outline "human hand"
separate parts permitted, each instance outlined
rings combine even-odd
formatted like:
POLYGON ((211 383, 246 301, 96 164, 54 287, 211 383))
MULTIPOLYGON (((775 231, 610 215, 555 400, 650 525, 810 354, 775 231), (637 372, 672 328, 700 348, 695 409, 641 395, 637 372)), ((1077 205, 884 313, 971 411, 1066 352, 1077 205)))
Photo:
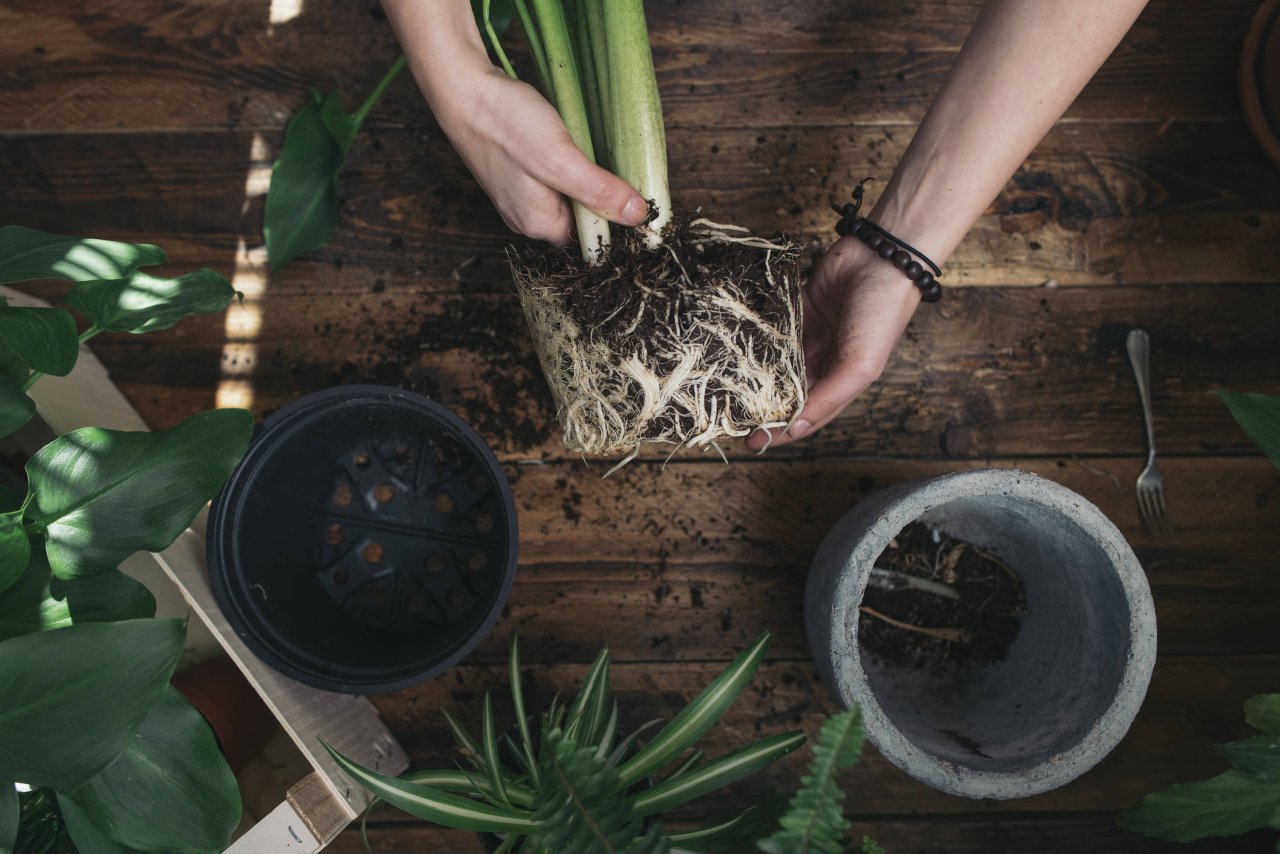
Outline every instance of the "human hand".
POLYGON ((499 211, 505 223, 515 232, 562 246, 570 241, 574 215, 565 197, 576 200, 610 221, 627 226, 641 225, 647 218, 649 208, 644 198, 626 182, 590 161, 576 146, 554 108, 534 88, 493 68, 480 74, 466 90, 466 96, 434 106, 438 121, 454 146, 499 211))
POLYGON ((806 403, 789 430, 757 431, 747 438, 748 447, 755 449, 786 444, 823 427, 879 377, 895 345, 920 302, 919 290, 898 270, 855 237, 844 237, 832 246, 823 257, 803 293, 804 307, 803 333, 808 389, 806 403))

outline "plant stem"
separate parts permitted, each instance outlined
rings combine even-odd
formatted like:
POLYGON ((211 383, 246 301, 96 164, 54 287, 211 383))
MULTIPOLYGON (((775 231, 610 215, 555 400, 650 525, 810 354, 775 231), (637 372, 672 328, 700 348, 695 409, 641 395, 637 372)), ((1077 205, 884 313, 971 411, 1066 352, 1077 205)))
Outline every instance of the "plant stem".
POLYGON ((390 84, 403 69, 406 64, 406 57, 402 54, 396 61, 354 115, 353 120, 354 128, 357 132, 369 113, 376 104, 390 84))
MULTIPOLYGON (((533 0, 533 7, 536 14, 541 38, 546 52, 550 77, 548 88, 554 104, 574 142, 587 158, 596 162, 590 127, 569 29, 560 0, 533 0)), ((610 243, 609 224, 607 220, 575 201, 573 207, 582 257, 590 263, 599 263, 610 243)))
POLYGON ((664 124, 642 0, 587 0, 588 4, 599 4, 604 24, 610 97, 608 109, 610 152, 616 173, 635 188, 657 208, 657 217, 646 226, 647 242, 653 247, 661 244, 661 229, 670 221, 672 213, 668 179, 664 124))
POLYGON ((483 19, 486 33, 492 47, 506 73, 511 78, 517 80, 517 76, 505 52, 501 46, 498 36, 492 25, 490 14, 491 0, 483 0, 482 9, 483 19))
POLYGON ((540 33, 533 20, 525 0, 515 0, 516 11, 530 45, 541 81, 548 94, 552 96, 550 71, 545 50, 540 33))
POLYGON ((611 165, 602 93, 607 90, 607 67, 602 70, 597 64, 588 12, 592 5, 588 0, 569 0, 573 10, 571 21, 576 39, 577 57, 597 164, 608 169, 611 165))

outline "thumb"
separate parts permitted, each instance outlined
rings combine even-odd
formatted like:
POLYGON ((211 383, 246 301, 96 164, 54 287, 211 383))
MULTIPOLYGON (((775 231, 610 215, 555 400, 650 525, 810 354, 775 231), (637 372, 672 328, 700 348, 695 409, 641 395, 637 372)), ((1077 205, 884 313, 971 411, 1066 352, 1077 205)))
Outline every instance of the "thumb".
POLYGON ((561 150, 543 162, 535 176, 551 188, 580 203, 596 213, 617 224, 631 226, 641 225, 648 218, 648 204, 636 190, 620 178, 590 161, 569 139, 561 150))

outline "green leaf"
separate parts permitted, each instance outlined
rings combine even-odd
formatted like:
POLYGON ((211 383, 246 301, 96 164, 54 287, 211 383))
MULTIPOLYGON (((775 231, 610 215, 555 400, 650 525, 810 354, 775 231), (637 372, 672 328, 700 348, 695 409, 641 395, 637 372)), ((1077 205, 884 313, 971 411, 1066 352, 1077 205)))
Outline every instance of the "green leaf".
POLYGON ((42 546, 33 549, 30 563, 18 581, 0 597, 0 640, 40 631, 46 631, 83 623, 139 619, 154 616, 155 600, 149 590, 142 584, 118 571, 108 572, 67 582, 53 578, 42 546))
POLYGON ((185 640, 185 628, 179 620, 135 620, 126 622, 87 624, 0 641, 0 684, 5 702, 0 705, 0 776, 64 791, 73 790, 118 758, 152 706, 162 697, 185 640))
POLYGON ((224 276, 210 269, 201 269, 176 278, 163 278, 136 271, 127 279, 82 282, 73 287, 67 297, 68 303, 103 331, 138 334, 170 328, 184 317, 223 311, 236 294, 224 276))
POLYGON ((165 252, 153 245, 124 243, 106 240, 79 238, 48 233, 20 226, 0 227, 0 285, 30 280, 59 278, 74 281, 124 278, 138 267, 159 264, 166 260, 165 252))
POLYGON ((335 92, 330 92, 321 97, 320 104, 320 114, 322 123, 340 149, 344 156, 350 149, 359 128, 354 116, 346 112, 342 104, 341 97, 335 92))
POLYGON ((1212 836, 1234 836, 1255 829, 1280 824, 1280 785, 1269 783, 1256 776, 1235 770, 1231 770, 1209 780, 1174 785, 1163 791, 1148 795, 1135 807, 1120 814, 1119 823, 1127 829, 1164 840, 1185 843, 1212 836))
POLYGON ((668 850, 669 846, 663 837, 650 835, 640 841, 641 821, 634 808, 634 799, 621 787, 618 771, 599 759, 593 746, 578 747, 557 728, 544 732, 538 805, 533 816, 540 826, 539 833, 544 849, 565 854, 593 854, 597 852, 659 852, 668 850))
POLYGON ((38 788, 19 794, 20 812, 20 836, 14 854, 93 854, 87 851, 78 852, 67 832, 63 818, 57 806, 56 795, 52 790, 38 788))
POLYGON ((599 704, 607 701, 608 695, 609 654, 607 648, 600 651, 584 678, 584 683, 577 696, 568 716, 564 731, 565 739, 582 744, 595 742, 597 735, 592 729, 599 704))
POLYGON ((34 401, 22 390, 20 381, 16 381, 0 371, 0 438, 10 435, 24 425, 34 416, 36 409, 34 401))
POLYGON ((643 816, 658 814, 682 805, 714 790, 730 784, 760 770, 803 744, 806 738, 802 732, 790 732, 766 738, 732 752, 725 756, 685 772, 637 795, 635 799, 636 814, 643 816))
POLYGON ((32 370, 55 376, 66 376, 75 365, 79 350, 78 334, 74 318, 66 310, 50 308, 23 308, 1 307, 0 315, 0 345, 8 349, 32 370))
POLYGON ((1272 783, 1280 783, 1280 738, 1269 735, 1261 735, 1216 746, 1216 751, 1236 769, 1259 776, 1272 783))
POLYGON ((1219 389, 1214 392, 1228 407, 1234 417, 1248 436, 1276 466, 1280 469, 1280 398, 1264 394, 1244 393, 1219 389))
POLYGON ((244 410, 227 409, 197 414, 167 432, 121 432, 89 427, 74 431, 46 445, 29 460, 26 469, 33 498, 25 516, 43 529, 49 562, 56 577, 68 579, 111 569, 137 550, 160 551, 169 546, 220 488, 244 452, 252 431, 252 416, 244 410))
POLYGON ((0 593, 6 590, 20 579, 31 559, 31 544, 27 534, 22 527, 22 513, 16 511, 11 513, 0 514, 0 593))
POLYGON ((482 722, 483 749, 489 782, 498 802, 510 807, 510 801, 505 790, 503 775, 503 770, 498 754, 496 730, 494 722, 491 697, 487 691, 484 696, 482 722))
POLYGON ((528 834, 538 832, 539 826, 527 812, 507 807, 500 807, 461 797, 427 786, 413 784, 369 770, 338 753, 322 741, 326 749, 342 769, 356 781, 387 802, 415 816, 448 827, 479 832, 528 834))
POLYGON ((682 846, 693 844, 700 847, 728 837, 740 826, 749 812, 749 810, 729 821, 716 825, 671 834, 667 837, 672 844, 682 846))
POLYGON ((1256 729, 1268 735, 1280 737, 1280 694, 1268 694, 1255 696, 1246 700, 1244 706, 1246 722, 1256 729))
POLYGON ((759 841, 757 847, 768 854, 786 854, 814 851, 837 854, 845 850, 844 837, 850 826, 843 814, 841 803, 844 796, 837 783, 838 773, 856 763, 863 742, 864 734, 859 711, 855 708, 830 717, 825 721, 813 750, 813 756, 801 781, 802 787, 792 798, 786 811, 779 821, 780 829, 768 838, 759 841))
POLYGON ((695 742, 713 726, 747 686, 759 665, 770 640, 770 634, 765 632, 746 650, 741 654, 643 748, 632 758, 620 766, 621 783, 624 787, 632 785, 668 763, 695 742))
POLYGON ((104 829, 96 825, 84 810, 67 796, 59 793, 56 798, 67 832, 74 842, 79 854, 133 854, 132 850, 112 840, 104 829))
POLYGON ((242 813, 237 781, 221 754, 213 732, 197 710, 171 686, 148 714, 122 754, 113 763, 69 795, 94 823, 118 843, 141 850, 184 852, 221 852, 227 845, 242 813))
POLYGON ((17 839, 19 827, 20 807, 18 795, 13 782, 0 780, 0 852, 11 852, 17 839))
POLYGON ((861 850, 862 854, 886 854, 885 850, 871 837, 864 835, 861 844, 861 850))
POLYGON ((315 92, 289 121, 282 150, 274 165, 264 213, 264 234, 271 271, 275 272, 294 257, 325 245, 332 237, 340 219, 336 180, 345 160, 345 151, 328 127, 322 114, 322 98, 315 92))
POLYGON ((534 750, 527 713, 525 707, 518 644, 518 633, 513 633, 509 653, 509 679, 517 725, 521 738, 521 744, 526 764, 534 787, 539 785, 539 774, 534 755, 534 750))

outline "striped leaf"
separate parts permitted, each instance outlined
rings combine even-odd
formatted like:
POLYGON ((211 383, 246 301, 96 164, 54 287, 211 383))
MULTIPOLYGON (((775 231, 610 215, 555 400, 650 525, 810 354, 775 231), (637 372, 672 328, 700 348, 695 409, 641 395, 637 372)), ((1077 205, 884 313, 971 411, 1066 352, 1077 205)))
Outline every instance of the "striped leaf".
POLYGON ((479 832, 528 834, 539 832, 540 827, 527 812, 508 807, 502 807, 465 798, 429 786, 417 785, 371 771, 345 757, 321 741, 326 749, 343 770, 359 783, 385 801, 412 815, 448 827, 479 832))
POLYGON ((637 795, 635 805, 637 814, 643 816, 658 814, 674 808, 756 772, 800 746, 806 740, 803 732, 796 731, 766 738, 731 753, 721 758, 691 770, 637 795))
POLYGON ((769 632, 765 632, 665 727, 633 757, 620 767, 621 784, 625 787, 632 785, 671 761, 694 743, 715 724, 746 687, 759 665, 770 640, 769 632))

